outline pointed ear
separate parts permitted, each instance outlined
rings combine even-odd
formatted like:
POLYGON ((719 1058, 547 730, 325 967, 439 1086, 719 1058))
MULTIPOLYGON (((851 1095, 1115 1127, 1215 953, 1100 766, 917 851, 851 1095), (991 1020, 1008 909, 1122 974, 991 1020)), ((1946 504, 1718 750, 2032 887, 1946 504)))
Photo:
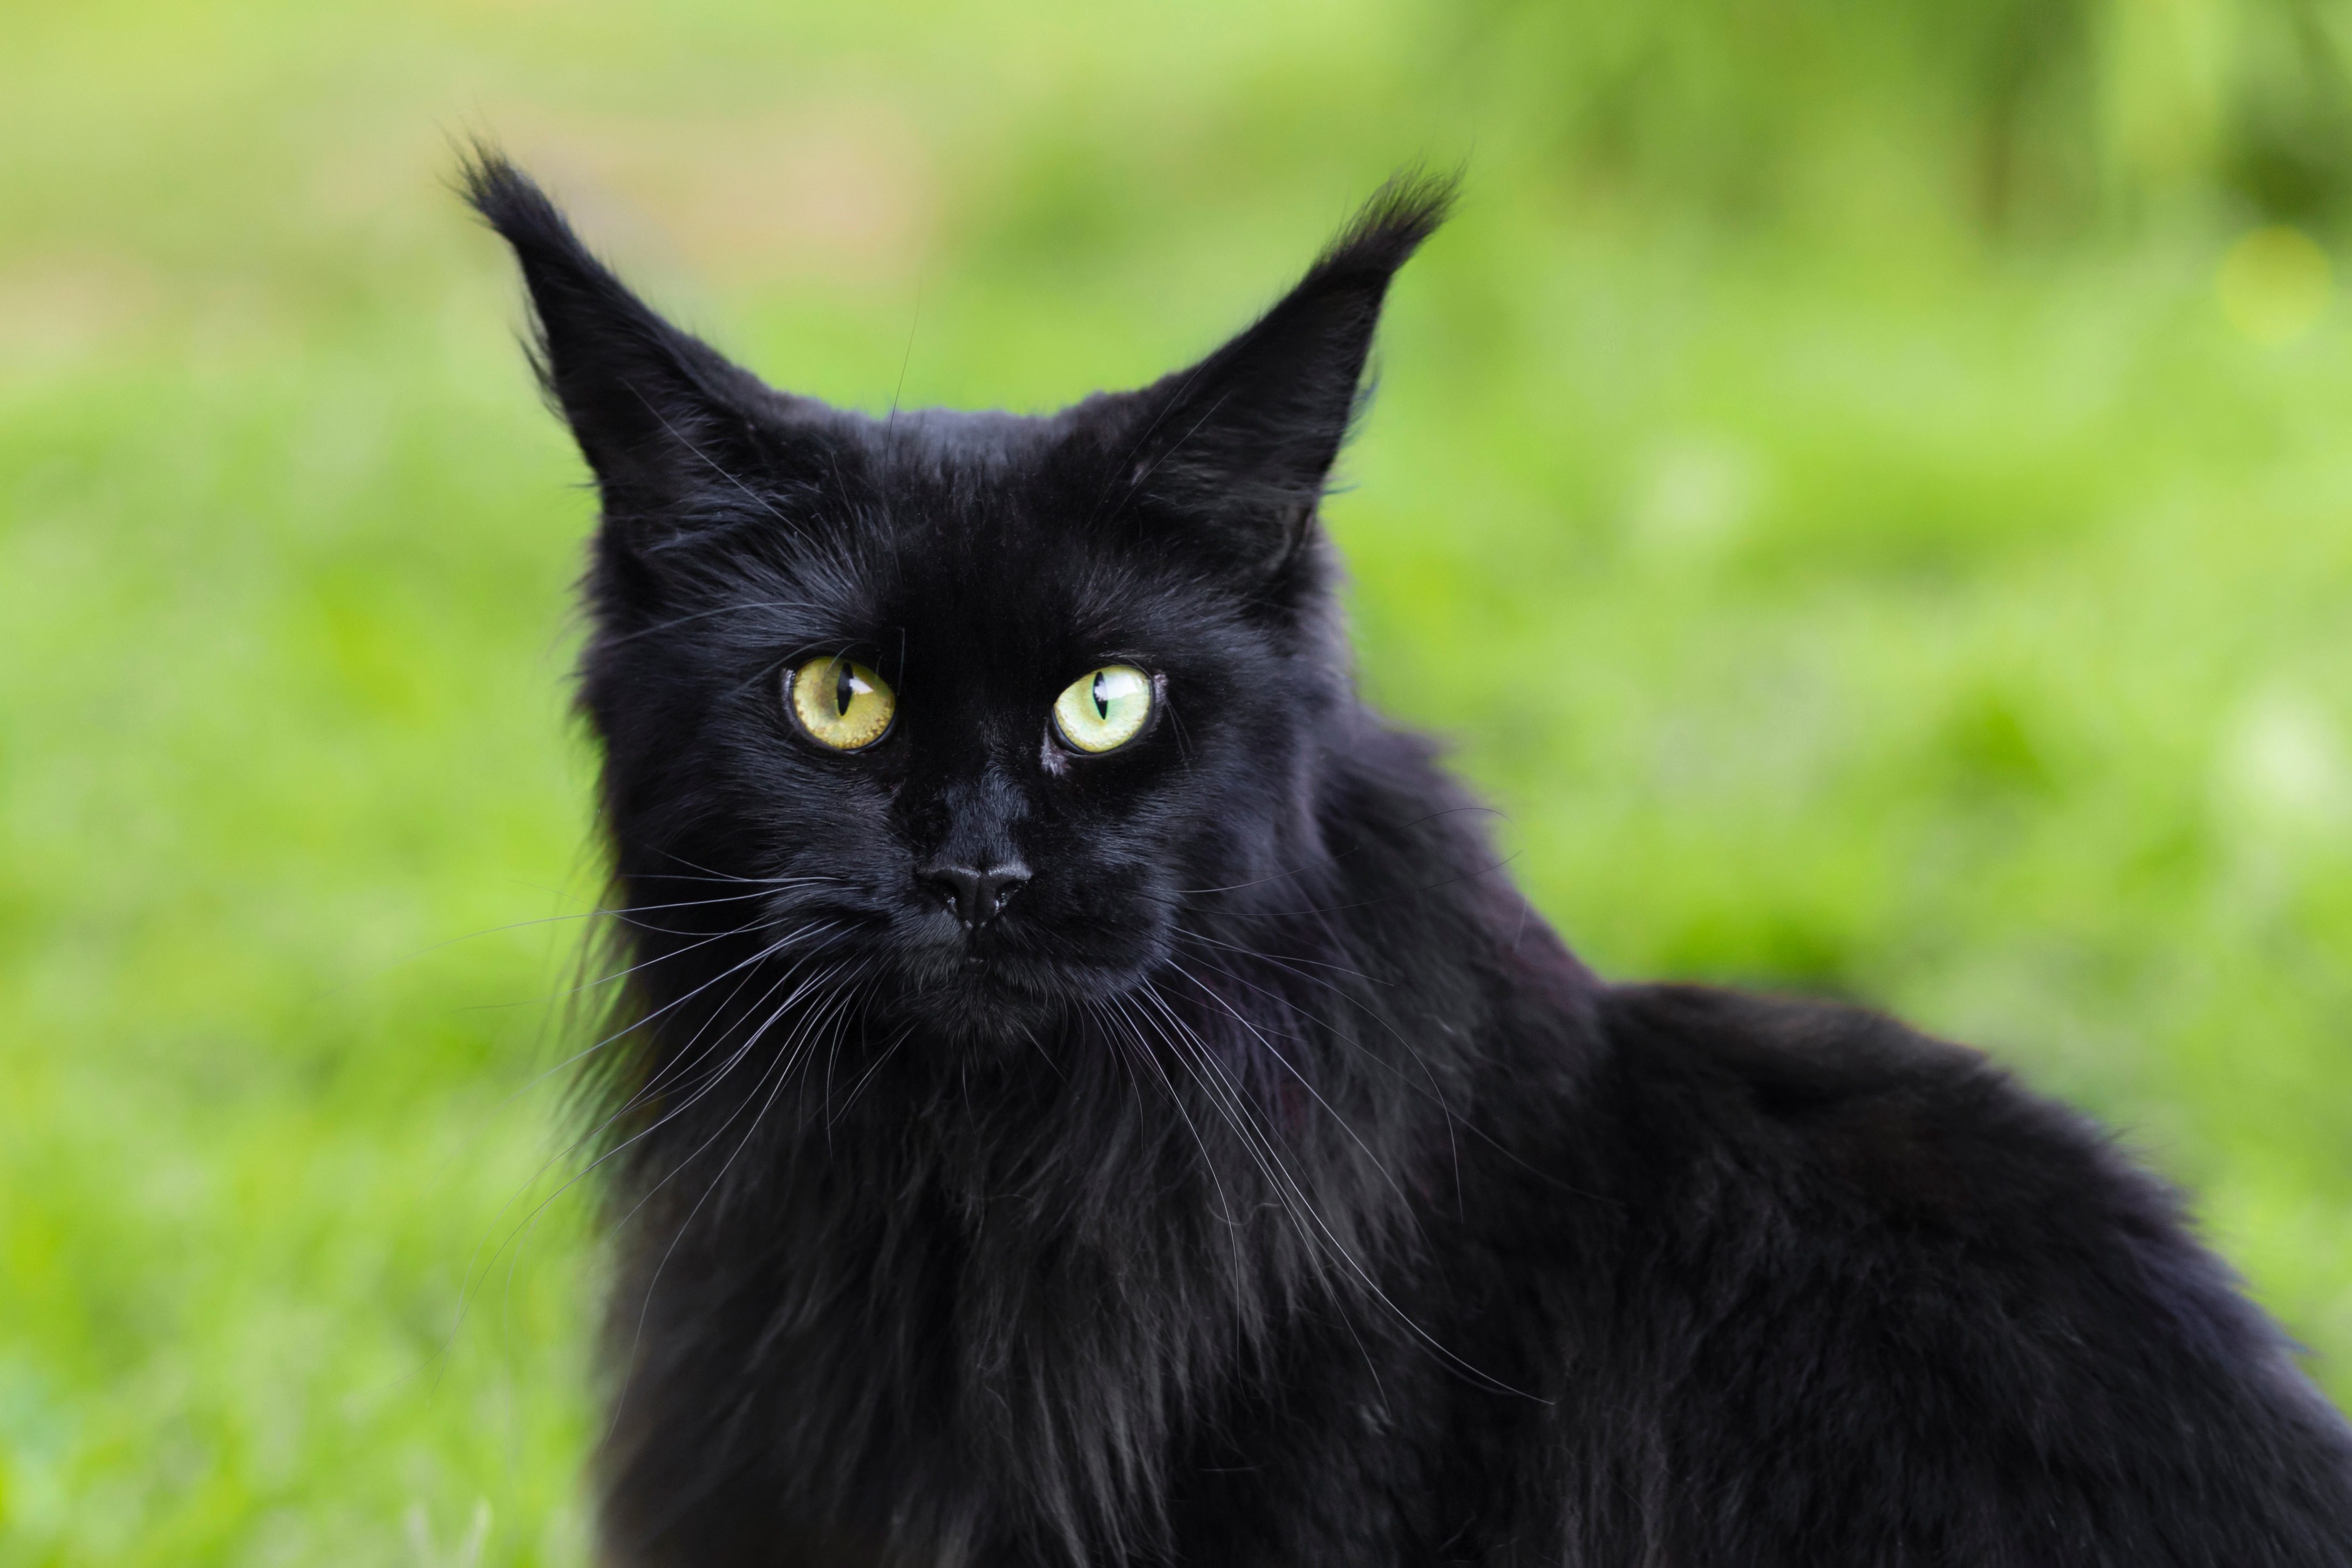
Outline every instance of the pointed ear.
POLYGON ((656 314, 587 250, 558 208, 534 182, 493 150, 478 145, 461 165, 462 193, 485 221, 510 245, 520 263, 535 315, 534 369, 569 424, 603 491, 608 521, 652 515, 688 505, 697 493, 725 489, 755 457, 757 412, 782 413, 792 402, 656 314))
POLYGON ((1394 177, 1371 198, 1292 291, 1255 324, 1198 364, 1137 394, 1131 468, 1118 479, 1146 513, 1160 513, 1234 563, 1258 571, 1278 566, 1296 553, 1307 537, 1332 467, 1360 406, 1368 352, 1391 276, 1444 220, 1456 194, 1452 178, 1411 174, 1394 177))

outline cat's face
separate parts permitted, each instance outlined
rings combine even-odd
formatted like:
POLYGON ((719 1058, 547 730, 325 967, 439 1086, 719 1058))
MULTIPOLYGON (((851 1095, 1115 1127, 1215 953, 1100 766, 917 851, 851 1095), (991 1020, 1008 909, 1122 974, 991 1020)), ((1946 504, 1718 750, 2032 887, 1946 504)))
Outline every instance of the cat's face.
POLYGON ((660 559, 647 604, 614 605, 589 696, 607 734, 646 734, 660 752, 632 772, 650 798, 616 812, 616 827, 656 841, 622 847, 625 868, 673 899, 698 875, 759 878, 772 888, 757 906, 786 929, 831 925, 899 1011, 963 1034, 1009 1037, 1082 997, 1118 994, 1162 959, 1186 899, 1243 879, 1273 846, 1272 825, 1297 794, 1299 752, 1344 690, 1310 618, 1293 613, 1318 575, 1313 550, 1278 566, 1278 603, 1250 598, 1198 552, 1152 550, 1093 514, 1119 475, 1094 431, 1068 420, 1020 422, 929 413, 880 426, 835 417, 824 421, 838 466, 826 487, 791 499, 747 468, 746 485, 791 507, 792 527, 760 510, 660 559), (698 803, 702 821, 676 820, 681 795, 698 803))
POLYGON ((871 419, 775 393, 656 318, 582 251, 534 186, 494 161, 475 171, 474 199, 520 255, 541 326, 544 370, 599 479, 606 512, 589 586, 594 623, 583 697, 607 745, 607 814, 629 901, 692 933, 749 927, 832 975, 850 965, 888 1011, 959 1037, 1015 1042, 1074 1006, 1120 994, 1161 963, 1195 901, 1278 873, 1313 837, 1315 752, 1352 709, 1314 509, 1350 414, 1387 277, 1435 222, 1443 193, 1403 189, 1375 206, 1281 306, 1204 363, 1139 393, 1093 398, 1049 419, 929 412, 871 419))

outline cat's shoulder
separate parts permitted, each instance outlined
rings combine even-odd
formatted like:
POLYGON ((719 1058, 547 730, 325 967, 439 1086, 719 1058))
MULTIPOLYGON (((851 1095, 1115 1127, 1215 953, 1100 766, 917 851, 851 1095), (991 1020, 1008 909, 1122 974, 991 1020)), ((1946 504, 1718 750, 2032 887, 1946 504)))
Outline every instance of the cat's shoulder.
MULTIPOLYGON (((1680 1302, 1693 1321, 1728 1324, 1748 1368, 1769 1360, 1775 1345, 1839 1342, 1858 1391, 1902 1382, 2011 1412, 2022 1430, 2046 1426, 2043 1400, 2090 1411, 2116 1389, 2137 1390, 2162 1421, 2191 1420, 2259 1434, 2273 1418, 2327 1433, 2330 1495, 2345 1500, 2347 1434, 2292 1363, 2290 1346, 2244 1297, 2231 1270, 2198 1239, 2181 1197, 2083 1112, 2032 1091, 1979 1051, 1941 1041, 1863 1007, 1679 985, 1612 987, 1603 1002, 1613 1194, 1626 1261, 1658 1300, 1680 1302)), ((2095 1423, 2105 1433, 2132 1419, 2109 1412, 2095 1423)))
POLYGON ((1655 1411, 1694 1495, 1769 1497, 1786 1503, 1817 1552, 1757 1551, 1752 1520, 1693 1551, 1690 1561, 1894 1561, 1864 1543, 1935 1540, 1937 1562, 2346 1563, 2344 1522, 2352 1517, 2352 1435, 2294 1363, 2291 1347, 2239 1291, 2227 1267, 2197 1241, 2174 1194, 2085 1116, 2031 1091, 1988 1058, 1861 1008, 1685 986, 1612 987, 1597 1000, 1598 1069, 1586 1081, 1583 1172, 1594 1195, 1580 1211, 1584 1245, 1612 1261, 1604 1288, 1580 1298, 1572 1262, 1562 1272, 1583 1341, 1614 1348, 1590 1357, 1587 1376, 1622 1375, 1625 1402, 1669 1389, 1655 1411))
POLYGON ((2030 1090, 1980 1051, 1927 1036, 1883 1015, 1855 1005, 1678 984, 1612 986, 1601 998, 1600 1016, 1619 1088, 1616 1108, 1633 1152, 1655 1166, 1656 1188, 1734 1184, 1759 1199, 1801 1206, 1821 1220, 1883 1224, 2015 1244, 2036 1233, 2054 1242, 2076 1226, 2165 1233, 2179 1220, 2171 1191, 2140 1171, 2087 1116, 2030 1090))

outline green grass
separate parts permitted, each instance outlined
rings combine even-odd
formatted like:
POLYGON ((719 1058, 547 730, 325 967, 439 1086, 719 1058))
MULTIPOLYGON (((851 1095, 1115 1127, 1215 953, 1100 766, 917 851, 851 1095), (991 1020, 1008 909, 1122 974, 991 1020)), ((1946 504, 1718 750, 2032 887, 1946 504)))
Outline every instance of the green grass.
POLYGON ((1698 975, 1860 995, 1976 1042, 2107 1118, 2198 1194, 2209 1230, 2352 1398, 2352 336, 2337 310, 2296 333, 2232 328, 2214 280, 2269 188, 2234 173, 2232 99, 2094 5, 2068 12, 2101 47, 2021 99, 2019 196, 1985 205, 1982 37, 1945 47, 1924 9, 1850 38, 1819 4, 1768 48, 1750 13, 1679 0, 1655 34, 1610 33, 1598 11, 1288 3, 1271 7, 182 6, 126 0, 16 22, 0 86, 0 1563, 580 1563, 596 1258, 576 1192, 546 1204, 563 1124, 551 1064, 581 1040, 562 1006, 580 922, 596 888, 584 809, 590 762, 566 714, 567 593, 591 505, 514 353, 507 263, 443 190, 453 133, 498 132, 656 296, 782 384, 849 402, 1055 404, 1197 353, 1273 295, 1357 197, 1399 163, 1472 156, 1469 201, 1396 291, 1379 402, 1329 517, 1352 559, 1365 683, 1395 713, 1450 736, 1541 906, 1609 973, 1698 975))

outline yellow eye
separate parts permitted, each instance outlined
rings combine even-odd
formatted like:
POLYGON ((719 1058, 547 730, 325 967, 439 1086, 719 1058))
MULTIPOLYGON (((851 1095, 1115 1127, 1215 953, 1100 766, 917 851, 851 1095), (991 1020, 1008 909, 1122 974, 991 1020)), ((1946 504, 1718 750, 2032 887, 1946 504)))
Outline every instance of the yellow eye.
POLYGON ((1151 678, 1132 666, 1113 665, 1097 668, 1070 685, 1057 698, 1053 711, 1056 727, 1065 740, 1080 750, 1092 752, 1107 752, 1128 742, 1140 731, 1152 709, 1151 678))
POLYGON ((825 746, 843 751, 855 751, 875 742, 889 726, 896 707, 894 693, 872 668, 839 657, 824 657, 806 661, 790 675, 789 704, 805 732, 825 746))

